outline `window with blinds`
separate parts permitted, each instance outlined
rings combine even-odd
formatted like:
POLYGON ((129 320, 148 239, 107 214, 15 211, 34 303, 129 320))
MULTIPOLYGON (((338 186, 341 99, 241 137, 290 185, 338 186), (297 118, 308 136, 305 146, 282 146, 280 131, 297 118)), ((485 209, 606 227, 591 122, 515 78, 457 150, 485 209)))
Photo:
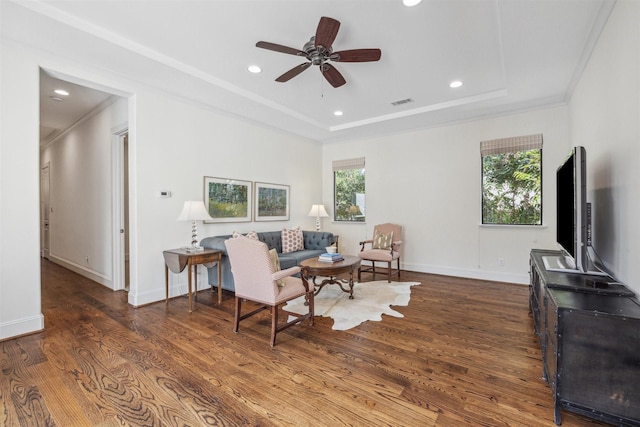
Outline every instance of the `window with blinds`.
POLYGON ((531 135, 484 141, 480 143, 482 167, 482 224, 523 225, 542 225, 542 134, 531 135))
POLYGON ((348 222, 365 222, 365 157, 357 158, 333 161, 332 165, 334 176, 334 220, 348 222))

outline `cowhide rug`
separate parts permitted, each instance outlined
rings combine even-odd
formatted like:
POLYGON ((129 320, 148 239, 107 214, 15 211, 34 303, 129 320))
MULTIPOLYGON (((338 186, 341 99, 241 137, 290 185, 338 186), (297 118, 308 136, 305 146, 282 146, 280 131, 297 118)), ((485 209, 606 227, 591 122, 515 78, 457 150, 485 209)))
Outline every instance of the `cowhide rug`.
MULTIPOLYGON (((381 321, 383 313, 395 317, 404 317, 402 314, 390 308, 390 306, 408 306, 412 286, 421 284, 417 282, 389 282, 385 281, 355 283, 353 293, 355 299, 349 300, 349 294, 342 291, 337 284, 327 285, 315 296, 314 305, 315 316, 331 317, 334 321, 332 330, 345 330, 355 327, 368 320, 381 321)), ((302 314, 308 312, 308 308, 304 304, 304 296, 288 302, 282 310, 302 314)))

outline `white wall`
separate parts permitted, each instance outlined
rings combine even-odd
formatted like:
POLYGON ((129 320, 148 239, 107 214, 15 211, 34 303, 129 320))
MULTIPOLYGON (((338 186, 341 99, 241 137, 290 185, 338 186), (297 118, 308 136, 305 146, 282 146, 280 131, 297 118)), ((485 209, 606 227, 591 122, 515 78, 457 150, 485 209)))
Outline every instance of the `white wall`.
POLYGON ((366 237, 371 237, 373 225, 384 222, 395 222, 404 225, 404 253, 402 265, 406 270, 524 283, 528 283, 528 259, 531 248, 555 248, 555 169, 570 148, 568 129, 567 107, 559 107, 483 120, 409 133, 324 146, 324 204, 332 206, 333 194, 331 164, 333 160, 364 156, 366 160, 366 224, 331 223, 330 229, 339 234, 342 252, 355 253, 360 249, 357 243, 366 237), (543 133, 543 227, 481 226, 481 171, 480 140, 543 133))
POLYGON ((113 243, 112 186, 113 182, 112 171, 113 128, 126 123, 128 119, 127 99, 114 97, 109 105, 104 105, 89 114, 47 145, 41 152, 41 165, 50 164, 50 256, 51 260, 113 289, 113 243))
POLYGON ((638 293, 640 289, 640 229, 638 225, 640 211, 640 1, 618 0, 614 9, 575 91, 570 104, 570 125, 573 143, 586 147, 588 174, 588 199, 592 202, 594 247, 608 268, 622 281, 638 293))
MULTIPOLYGON (((207 176, 290 185, 290 221, 199 224, 199 239, 213 235, 228 234, 235 230, 243 232, 253 230, 260 231, 279 230, 285 227, 301 226, 305 229, 313 229, 316 220, 307 216, 310 207, 321 196, 321 147, 317 143, 280 132, 259 127, 209 111, 158 93, 141 90, 136 94, 136 132, 130 143, 130 159, 135 168, 131 171, 135 197, 131 219, 138 224, 137 233, 133 235, 132 262, 132 288, 137 283, 137 291, 131 293, 129 300, 134 306, 164 299, 164 275, 162 250, 184 246, 190 242, 191 226, 190 222, 175 222, 185 200, 203 199, 203 179, 207 176), (160 190, 172 191, 172 197, 168 199, 157 198, 156 193, 160 190), (139 267, 134 272, 134 263, 139 267)), ((186 293, 186 275, 171 278, 178 283, 177 290, 186 293)), ((205 269, 201 269, 200 283, 206 283, 205 269)))
POLYGON ((15 49, 8 49, 0 44, 0 58, 2 70, 0 74, 0 224, 0 339, 38 330, 44 328, 44 320, 41 313, 39 240, 39 183, 38 144, 38 89, 39 69, 28 56, 15 49))

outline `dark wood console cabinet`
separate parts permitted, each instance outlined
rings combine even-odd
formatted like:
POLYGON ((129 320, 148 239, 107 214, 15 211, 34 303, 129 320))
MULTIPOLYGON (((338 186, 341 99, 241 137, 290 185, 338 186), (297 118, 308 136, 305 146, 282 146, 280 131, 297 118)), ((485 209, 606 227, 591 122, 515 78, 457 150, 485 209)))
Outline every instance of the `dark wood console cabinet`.
POLYGON ((627 426, 640 426, 640 302, 628 288, 609 277, 550 271, 545 270, 543 256, 558 255, 558 251, 532 250, 530 258, 530 306, 534 321, 535 332, 538 336, 542 348, 543 376, 551 388, 554 402, 554 421, 559 426, 561 422, 561 410, 564 409, 616 425, 627 426))

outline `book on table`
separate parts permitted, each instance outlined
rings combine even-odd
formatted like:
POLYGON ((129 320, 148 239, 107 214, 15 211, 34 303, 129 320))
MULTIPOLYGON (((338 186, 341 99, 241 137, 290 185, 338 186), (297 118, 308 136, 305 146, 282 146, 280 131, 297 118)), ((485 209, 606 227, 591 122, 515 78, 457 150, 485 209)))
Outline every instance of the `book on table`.
POLYGON ((330 262, 328 263, 338 262, 344 260, 344 258, 341 254, 337 253, 332 254, 328 253, 322 253, 317 259, 321 262, 330 262))

